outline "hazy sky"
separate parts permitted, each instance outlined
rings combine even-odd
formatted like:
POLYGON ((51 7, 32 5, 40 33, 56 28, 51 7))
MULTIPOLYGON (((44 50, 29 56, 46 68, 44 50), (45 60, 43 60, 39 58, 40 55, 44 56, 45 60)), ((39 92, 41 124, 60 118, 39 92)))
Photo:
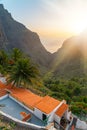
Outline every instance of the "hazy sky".
POLYGON ((87 26, 87 0, 0 0, 0 3, 3 3, 5 8, 12 14, 13 18, 27 26, 30 30, 31 30, 38 33, 43 44, 48 50, 52 52, 56 51, 61 44, 62 40, 73 35, 75 35, 79 33, 84 30, 87 26))

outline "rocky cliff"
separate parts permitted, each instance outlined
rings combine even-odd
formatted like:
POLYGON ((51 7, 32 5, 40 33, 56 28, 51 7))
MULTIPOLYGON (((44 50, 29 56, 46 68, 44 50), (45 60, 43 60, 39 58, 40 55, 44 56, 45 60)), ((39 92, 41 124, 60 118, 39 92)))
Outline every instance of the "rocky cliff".
POLYGON ((47 69, 51 59, 51 54, 48 52, 47 51, 41 43, 40 39, 37 33, 33 32, 28 29, 22 24, 14 20, 9 12, 5 9, 4 8, 2 4, 0 4, 0 49, 5 49, 6 51, 11 50, 14 48, 19 48, 21 50, 30 57, 31 57, 32 60, 36 63, 43 69, 47 69))

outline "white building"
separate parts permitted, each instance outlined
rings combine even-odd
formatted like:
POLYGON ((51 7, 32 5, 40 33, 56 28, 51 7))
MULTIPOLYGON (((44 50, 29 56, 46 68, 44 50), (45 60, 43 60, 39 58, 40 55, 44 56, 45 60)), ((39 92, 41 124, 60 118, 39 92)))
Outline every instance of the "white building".
POLYGON ((2 81, 1 79, 0 85, 0 89, 1 91, 5 91, 6 92, 2 93, 1 92, 1 97, 2 95, 3 94, 5 95, 7 90, 10 92, 9 95, 20 102, 21 103, 25 105, 34 115, 43 121, 47 124, 53 123, 54 122, 58 125, 60 125, 63 120, 63 119, 67 119, 69 118, 68 105, 67 105, 65 100, 61 101, 60 101, 49 96, 41 97, 37 95, 26 89, 22 88, 13 87, 13 89, 11 85, 6 86, 2 81))

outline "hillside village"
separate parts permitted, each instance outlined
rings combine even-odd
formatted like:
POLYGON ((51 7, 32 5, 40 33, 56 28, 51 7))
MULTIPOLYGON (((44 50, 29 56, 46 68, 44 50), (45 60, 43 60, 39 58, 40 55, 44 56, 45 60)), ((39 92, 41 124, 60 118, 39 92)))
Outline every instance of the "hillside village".
POLYGON ((81 33, 80 35, 72 37, 64 41, 63 45, 61 47, 58 51, 53 54, 47 51, 41 42, 38 34, 28 29, 22 24, 13 19, 10 13, 4 8, 3 4, 0 4, 0 129, 3 130, 44 130, 87 130, 87 72, 87 47, 86 42, 87 44, 87 38, 86 36, 87 32, 81 33))
MULTIPOLYGON (((69 112, 69 106, 67 105, 65 100, 61 101, 59 101, 49 96, 42 97, 37 95, 26 89, 22 88, 13 87, 13 89, 11 85, 6 86, 6 81, 4 77, 1 77, 0 80, 0 101, 9 96, 11 98, 20 104, 26 107, 31 113, 31 117, 32 119, 32 114, 36 116, 36 117, 44 122, 45 126, 41 128, 45 128, 51 130, 49 129, 53 128, 53 127, 57 129, 63 128, 61 129, 67 130, 77 128, 84 130, 86 130, 87 126, 87 124, 85 122, 81 122, 78 118, 73 116, 71 112, 70 110, 69 112)), ((24 121, 24 122, 28 121, 30 117, 29 118, 28 114, 24 115, 25 112, 22 112, 22 116, 24 117, 20 119, 24 121)), ((34 127, 36 128, 34 129, 38 129, 38 128, 37 124, 36 126, 31 126, 34 127)), ((3 115, 2 109, 0 112, 3 115)), ((4 116, 7 116, 8 118, 8 113, 4 116)), ((0 104, 3 105, 5 104, 0 104)), ((15 110, 14 111, 15 113, 15 110)))

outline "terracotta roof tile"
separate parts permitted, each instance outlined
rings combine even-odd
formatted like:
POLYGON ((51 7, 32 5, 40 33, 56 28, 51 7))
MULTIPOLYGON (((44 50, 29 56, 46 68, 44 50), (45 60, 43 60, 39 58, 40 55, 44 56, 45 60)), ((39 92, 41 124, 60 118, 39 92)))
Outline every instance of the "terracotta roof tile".
MULTIPOLYGON (((31 109, 34 109, 34 107, 40 100, 41 102, 42 97, 39 96, 33 93, 28 90, 27 89, 14 87, 12 89, 12 86, 10 85, 7 86, 1 82, 0 83, 0 87, 1 91, 7 89, 11 91, 11 96, 12 96, 27 106, 31 109)), ((6 94, 5 92, 4 96, 6 94)))
POLYGON ((21 88, 17 88, 15 87, 9 90, 12 92, 11 95, 26 105, 30 108, 33 109, 36 104, 43 98, 33 93, 26 89, 21 88))
POLYGON ((68 108, 68 105, 63 103, 58 109, 56 112, 56 116, 57 115, 60 117, 62 117, 64 113, 68 108))
POLYGON ((27 89, 14 87, 12 89, 11 85, 6 86, 6 85, 1 82, 0 83, 0 89, 3 90, 7 89, 10 90, 11 94, 10 92, 11 96, 12 96, 27 106, 31 109, 33 110, 35 107, 42 111, 43 112, 47 114, 51 113, 60 103, 61 102, 49 96, 41 97, 35 94, 28 90, 27 89))
POLYGON ((7 86, 0 81, 0 97, 6 95, 7 94, 5 89, 8 88, 10 88, 10 86, 7 86))
POLYGON ((37 103, 35 107, 42 111, 43 112, 47 114, 48 114, 54 110, 60 103, 61 102, 49 96, 46 96, 44 97, 43 98, 38 104, 37 103))

